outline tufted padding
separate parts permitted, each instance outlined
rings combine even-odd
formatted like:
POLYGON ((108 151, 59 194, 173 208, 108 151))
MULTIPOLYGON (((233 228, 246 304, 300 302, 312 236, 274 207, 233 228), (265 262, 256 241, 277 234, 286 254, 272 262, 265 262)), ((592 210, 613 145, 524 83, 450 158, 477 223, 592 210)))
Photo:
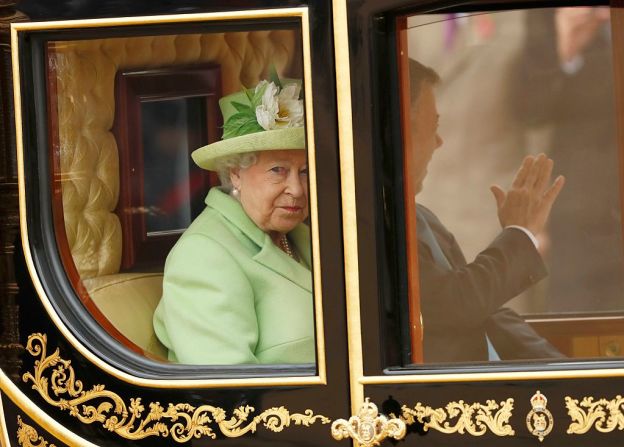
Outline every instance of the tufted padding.
POLYGON ((153 330, 152 317, 162 294, 162 274, 156 273, 143 273, 141 274, 117 274, 88 279, 83 282, 85 286, 89 291, 90 296, 99 309, 120 332, 143 350, 163 359, 167 359, 167 351, 157 338, 153 330))
POLYGON ((59 137, 63 206, 68 244, 78 271, 83 279, 117 273, 120 267, 122 246, 120 221, 113 211, 117 205, 119 190, 119 164, 117 146, 111 130, 114 119, 114 81, 117 70, 213 62, 221 65, 223 93, 228 94, 246 86, 255 85, 270 64, 274 64, 279 72, 286 72, 296 59, 295 31, 283 30, 226 33, 177 35, 102 39, 80 41, 56 42, 48 60, 57 75, 59 137))

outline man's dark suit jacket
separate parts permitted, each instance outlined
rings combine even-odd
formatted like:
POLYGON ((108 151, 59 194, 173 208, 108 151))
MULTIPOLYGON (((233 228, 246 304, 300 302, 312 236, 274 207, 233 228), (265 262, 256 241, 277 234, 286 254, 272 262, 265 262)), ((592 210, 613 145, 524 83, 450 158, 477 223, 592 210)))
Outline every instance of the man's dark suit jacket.
POLYGON ((506 229, 483 251, 471 263, 467 263, 463 254, 453 235, 447 230, 433 213, 422 205, 418 205, 419 212, 428 222, 439 245, 452 267, 451 271, 439 265, 434 259, 431 249, 425 242, 419 240, 420 291, 424 330, 424 358, 427 363, 440 362, 471 362, 488 360, 486 332, 502 360, 521 359, 552 358, 564 357, 559 352, 533 330, 523 319, 510 309, 500 307, 505 303, 546 276, 547 272, 541 257, 529 237, 518 229, 506 229))

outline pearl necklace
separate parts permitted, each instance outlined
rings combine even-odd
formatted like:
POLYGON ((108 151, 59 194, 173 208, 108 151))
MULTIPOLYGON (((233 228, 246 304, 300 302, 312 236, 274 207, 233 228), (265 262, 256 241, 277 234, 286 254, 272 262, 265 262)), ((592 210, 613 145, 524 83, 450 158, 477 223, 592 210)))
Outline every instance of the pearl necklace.
POLYGON ((291 247, 287 237, 286 234, 282 234, 280 237, 279 241, 279 245, 282 250, 289 256, 298 262, 299 261, 298 257, 291 247))

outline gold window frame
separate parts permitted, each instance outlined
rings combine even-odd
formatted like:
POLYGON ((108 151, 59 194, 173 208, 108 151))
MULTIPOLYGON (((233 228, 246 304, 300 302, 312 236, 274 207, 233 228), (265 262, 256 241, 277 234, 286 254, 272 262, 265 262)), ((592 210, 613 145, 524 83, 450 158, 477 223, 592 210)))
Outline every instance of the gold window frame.
POLYGON ((309 16, 307 7, 241 11, 119 18, 16 23, 11 24, 11 35, 15 112, 19 202, 20 230, 26 265, 36 292, 51 320, 73 347, 92 363, 107 373, 129 384, 157 388, 181 389, 192 388, 232 388, 251 387, 325 385, 327 381, 322 299, 322 292, 318 219, 318 205, 314 137, 309 16), (83 344, 69 329, 54 308, 35 267, 29 241, 25 195, 24 148, 21 89, 19 36, 23 33, 38 31, 73 30, 92 28, 137 26, 138 25, 181 24, 193 22, 214 22, 230 20, 268 19, 273 18, 299 18, 301 29, 306 120, 306 138, 309 167, 310 197, 310 216, 312 247, 314 296, 316 343, 317 354, 316 358, 317 374, 309 376, 264 377, 229 379, 152 379, 136 376, 120 369, 103 360, 83 344))
MULTIPOLYGON (((394 373, 390 375, 364 375, 362 331, 359 272, 358 235, 355 172, 355 155, 351 98, 351 77, 347 5, 343 2, 334 2, 333 7, 336 65, 336 78, 338 102, 338 131, 339 137, 344 246, 345 254, 345 283, 347 307, 347 325, 350 373, 351 408, 355 415, 364 403, 364 387, 371 385, 445 383, 466 383, 489 381, 522 381, 591 378, 624 377, 624 368, 600 367, 589 369, 574 369, 574 365, 565 370, 541 371, 485 371, 473 372, 438 372, 424 373, 419 370, 417 374, 411 373, 394 373)), ((624 30, 616 26, 624 22, 624 14, 612 7, 617 15, 612 16, 613 40, 622 39, 624 35, 624 30)))

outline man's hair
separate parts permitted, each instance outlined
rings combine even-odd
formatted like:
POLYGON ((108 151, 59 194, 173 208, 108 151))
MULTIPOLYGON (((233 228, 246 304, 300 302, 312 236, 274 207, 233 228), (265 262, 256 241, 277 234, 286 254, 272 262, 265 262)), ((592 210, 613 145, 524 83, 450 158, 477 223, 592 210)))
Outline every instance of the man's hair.
POLYGON ((432 68, 428 67, 413 59, 409 59, 410 92, 410 100, 412 105, 415 105, 421 93, 423 83, 427 82, 434 85, 440 82, 440 77, 432 68))

